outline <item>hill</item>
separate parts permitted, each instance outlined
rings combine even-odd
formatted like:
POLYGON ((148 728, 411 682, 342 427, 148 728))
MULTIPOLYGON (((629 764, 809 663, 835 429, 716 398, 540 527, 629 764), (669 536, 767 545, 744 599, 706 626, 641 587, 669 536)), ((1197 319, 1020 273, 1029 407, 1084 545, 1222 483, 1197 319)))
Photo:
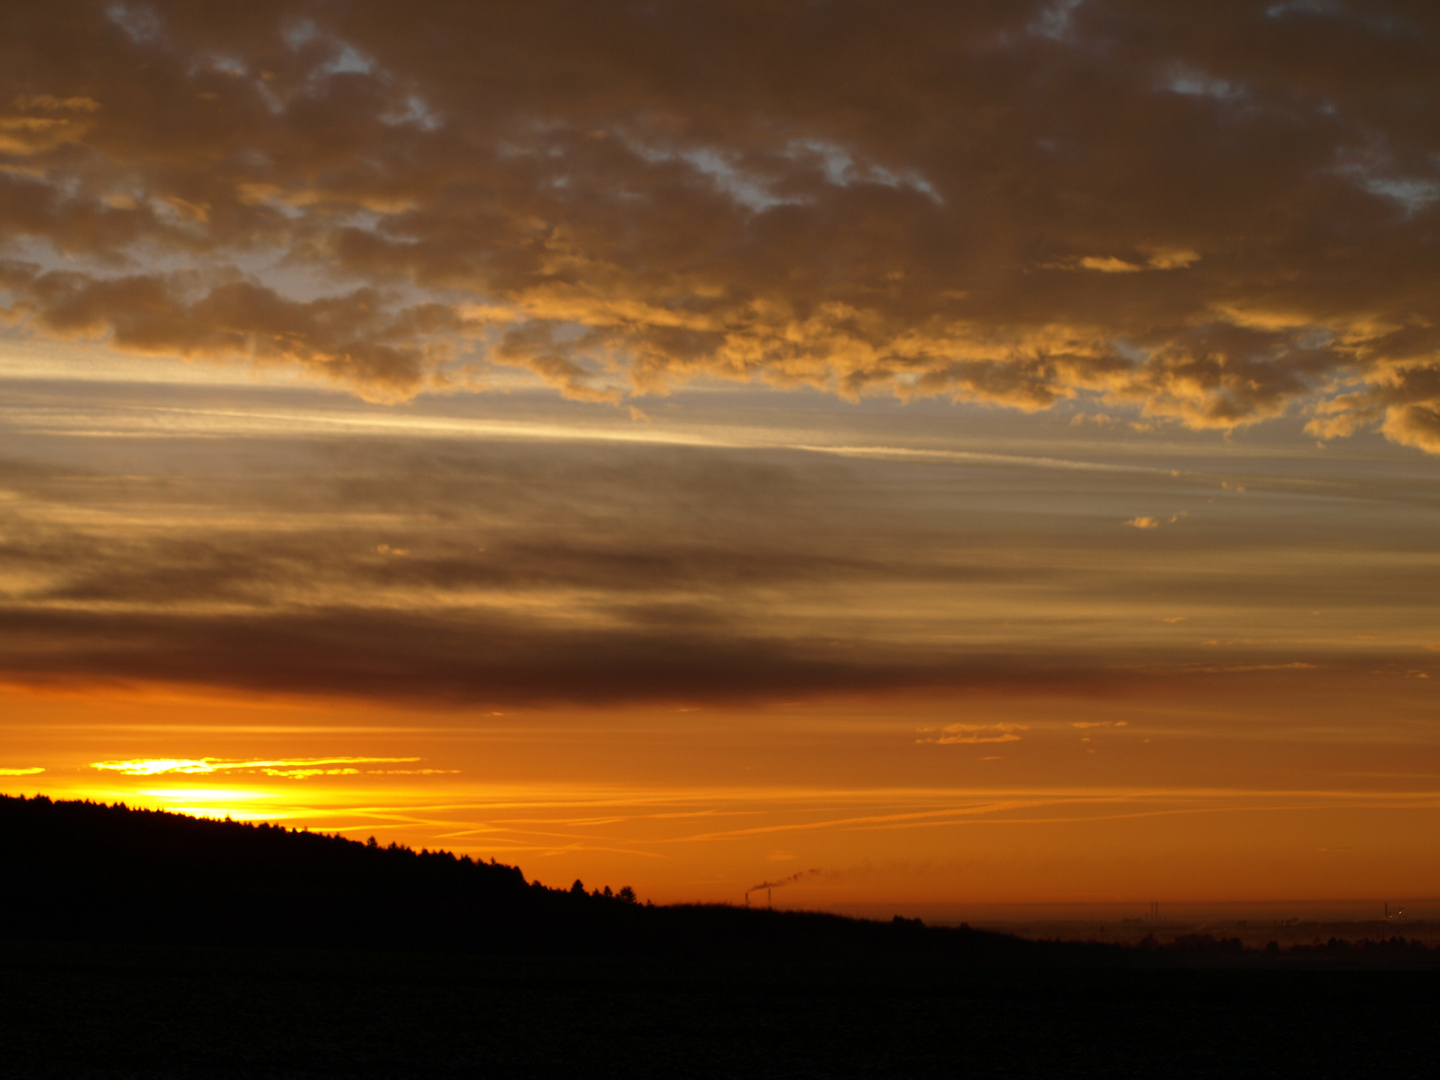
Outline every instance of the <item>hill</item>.
MULTIPOLYGON (((820 914, 702 905, 653 906, 580 888, 554 889, 527 880, 518 867, 396 845, 384 846, 271 825, 199 819, 171 813, 84 802, 0 796, 0 863, 10 884, 0 894, 0 919, 8 937, 29 939, 314 946, 371 949, 443 950, 500 954, 672 953, 903 954, 1025 960, 1057 948, 966 928, 930 928, 904 918, 885 923, 820 914)), ((1091 959, 1123 952, 1110 946, 1085 946, 1091 959)))
POLYGON ((806 1077, 1099 1075, 1133 1077, 1429 1075, 1440 1046, 1432 1018, 1440 997, 1432 952, 1403 942, 1268 953, 1212 941, 1146 948, 1031 941, 970 930, 721 906, 647 906, 591 893, 544 888, 509 866, 283 829, 87 803, 0 797, 0 1077, 125 1080, 156 1077, 276 1078, 442 1076, 806 1077))
POLYGON ((641 905, 630 894, 548 888, 513 866, 396 845, 383 846, 273 825, 210 820, 116 804, 0 796, 0 862, 7 885, 0 892, 0 936, 14 940, 87 941, 425 951, 511 956, 626 956, 836 960, 900 960, 907 964, 1101 967, 1283 964, 1440 967, 1440 952, 1401 938, 1248 951, 1239 942, 1196 935, 1136 947, 1088 942, 1038 941, 962 927, 931 927, 903 918, 882 922, 826 914, 713 905, 641 905))

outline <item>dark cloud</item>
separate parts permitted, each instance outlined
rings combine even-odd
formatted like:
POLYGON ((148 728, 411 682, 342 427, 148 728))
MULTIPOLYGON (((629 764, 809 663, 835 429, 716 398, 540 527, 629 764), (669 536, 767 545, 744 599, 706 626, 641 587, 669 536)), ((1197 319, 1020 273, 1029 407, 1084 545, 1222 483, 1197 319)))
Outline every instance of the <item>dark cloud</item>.
POLYGON ((1093 690, 1135 681, 1135 675, 1097 668, 1090 657, 1022 657, 1006 654, 930 655, 911 649, 836 647, 835 641, 768 637, 710 625, 671 611, 656 610, 648 623, 601 629, 555 628, 510 614, 449 620, 431 613, 394 613, 342 608, 264 615, 123 614, 0 608, 0 633, 7 679, 35 684, 164 683, 208 686, 254 692, 357 697, 443 704, 594 704, 653 701, 749 701, 789 696, 932 688, 966 689, 1093 690))
POLYGON ((1440 15, 1427 3, 1303 4, 1086 0, 1078 5, 786 3, 385 4, 376 2, 132 3, 71 2, 9 4, 0 19, 0 231, 14 254, 0 300, 38 332, 109 336, 120 349, 296 362, 372 397, 395 398, 449 382, 466 363, 521 365, 573 396, 615 401, 702 375, 822 386, 840 393, 938 394, 1040 410, 1078 393, 1194 426, 1228 429, 1301 408, 1323 438, 1378 425, 1392 440, 1437 449, 1439 121, 1440 15))
POLYGON ((714 451, 457 445, 427 450, 351 438, 338 453, 333 446, 286 442, 279 454, 285 473, 250 466, 239 476, 216 476, 214 462, 197 459, 195 474, 109 476, 0 461, 0 489, 19 497, 0 509, 0 571, 12 573, 11 597, 38 604, 120 604, 135 610, 236 602, 275 614, 299 604, 362 596, 411 609, 560 594, 595 617, 653 624, 657 612, 763 604, 797 591, 928 583, 946 586, 1041 581, 1055 576, 1049 568, 996 565, 982 556, 961 559, 948 550, 949 536, 924 535, 925 524, 900 511, 881 529, 854 518, 855 505, 884 506, 893 501, 843 466, 786 467, 714 451))
POLYGON ((427 302, 387 313, 382 296, 369 289, 303 302, 286 299, 273 289, 238 280, 205 286, 188 275, 134 275, 100 278, 69 272, 41 272, 33 266, 0 263, 0 285, 10 290, 14 315, 32 315, 37 325, 62 337, 107 336, 115 347, 132 352, 185 357, 247 356, 261 363, 289 362, 311 368, 330 378, 353 384, 368 396, 408 396, 435 381, 430 376, 436 358, 450 352, 439 335, 463 328, 451 309, 427 302))
POLYGON ((758 700, 861 691, 938 690, 1116 692, 1173 678, 1206 678, 1234 666, 1332 665, 1380 617, 1398 645, 1375 646, 1387 662, 1418 632, 1428 642, 1435 572, 1426 524, 1433 497, 1422 480, 1387 494, 1365 477, 1322 496, 1303 486, 1284 492, 1291 516, 1256 521, 1247 496, 1215 507, 1217 484, 1126 473, 1070 473, 823 459, 813 455, 688 448, 386 440, 198 439, 183 450, 93 434, 84 454, 101 469, 0 460, 0 678, 21 682, 160 681, 278 693, 347 694, 406 701, 472 703, 758 700), (1111 504, 1160 505, 1171 523, 1161 530, 1127 529, 1111 504), (1390 540, 1369 558, 1351 549, 1379 530, 1390 540))

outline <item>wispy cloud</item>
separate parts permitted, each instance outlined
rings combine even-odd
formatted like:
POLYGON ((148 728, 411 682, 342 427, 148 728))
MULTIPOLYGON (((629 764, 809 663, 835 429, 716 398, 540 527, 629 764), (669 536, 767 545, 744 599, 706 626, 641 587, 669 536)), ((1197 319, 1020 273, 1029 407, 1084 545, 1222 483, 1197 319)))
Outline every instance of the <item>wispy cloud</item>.
POLYGON ((991 724, 956 723, 944 726, 936 735, 915 740, 920 743, 955 744, 973 744, 1004 743, 1020 741, 1022 736, 1015 733, 1028 730, 1028 725, 1002 722, 991 724))
POLYGON ((296 779, 317 775, 353 775, 360 771, 349 766, 368 764, 393 764, 418 762, 419 757, 330 757, 323 758, 247 759, 175 759, 163 758, 102 761, 91 763, 90 767, 97 770, 115 772, 130 776, 197 775, 232 772, 257 772, 267 775, 296 779))

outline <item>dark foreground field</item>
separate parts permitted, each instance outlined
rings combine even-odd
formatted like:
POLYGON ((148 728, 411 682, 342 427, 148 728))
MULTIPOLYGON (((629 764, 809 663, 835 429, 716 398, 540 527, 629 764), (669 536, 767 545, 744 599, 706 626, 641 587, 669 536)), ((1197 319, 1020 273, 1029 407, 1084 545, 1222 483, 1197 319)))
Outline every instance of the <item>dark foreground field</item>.
POLYGON ((1440 1058, 1440 983, 1431 970, 1085 969, 956 969, 904 963, 769 965, 761 961, 670 964, 655 960, 485 959, 281 950, 10 943, 0 947, 0 1076, 26 1078, 592 1076, 639 1077, 1228 1077, 1232 1076, 1431 1077, 1440 1058))
POLYGON ((652 907, 596 890, 544 888, 513 867, 284 830, 87 804, 0 798, 0 1078, 567 1077, 665 1077, 1431 1077, 1440 1058, 1440 951, 1402 940, 1245 949, 1239 940, 1198 935, 1144 946, 1031 941, 977 930, 718 906, 652 907))

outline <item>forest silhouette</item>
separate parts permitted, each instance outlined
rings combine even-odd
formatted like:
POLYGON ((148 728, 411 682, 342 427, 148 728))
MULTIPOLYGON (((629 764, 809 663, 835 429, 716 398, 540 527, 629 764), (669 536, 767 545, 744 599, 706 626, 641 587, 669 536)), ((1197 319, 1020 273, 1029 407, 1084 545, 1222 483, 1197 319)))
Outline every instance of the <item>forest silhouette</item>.
POLYGON ((7 883, 0 893, 0 936, 14 940, 99 941, 463 952, 497 955, 617 955, 876 959, 1014 966, 1137 966, 1292 961, 1316 958, 1332 963, 1440 966, 1440 950, 1397 937, 1377 942, 1331 942, 1287 949, 1245 950, 1239 942, 1193 933, 1165 945, 1150 939, 1138 946, 1031 940, 970 928, 925 926, 919 919, 865 920, 828 914, 709 904, 655 906, 638 902, 632 889, 553 888, 526 879, 520 868, 464 856, 260 824, 194 818, 180 814, 82 801, 57 801, 41 795, 32 798, 0 796, 0 857, 7 883))
POLYGON ((1430 1075, 1440 1044, 1432 1016, 1440 1001, 1436 951, 1401 939, 1258 950, 1202 934, 1139 946, 1030 940, 981 930, 727 905, 647 905, 625 890, 542 886, 511 865, 282 828, 91 803, 0 797, 0 1076, 55 1080, 206 1076, 217 1080, 581 1075, 645 1080, 675 1077, 1070 1076, 1148 1077, 1430 1075))
POLYGON ((881 923, 830 915, 710 905, 655 906, 638 902, 632 889, 552 888, 527 880, 519 867, 394 844, 384 845, 272 825, 201 819, 173 813, 80 801, 56 801, 42 795, 31 798, 0 796, 0 853, 10 884, 0 895, 0 913, 7 937, 469 951, 504 954, 711 951, 914 952, 920 938, 944 952, 1017 956, 1035 947, 1016 938, 966 929, 927 928, 916 919, 881 923))

